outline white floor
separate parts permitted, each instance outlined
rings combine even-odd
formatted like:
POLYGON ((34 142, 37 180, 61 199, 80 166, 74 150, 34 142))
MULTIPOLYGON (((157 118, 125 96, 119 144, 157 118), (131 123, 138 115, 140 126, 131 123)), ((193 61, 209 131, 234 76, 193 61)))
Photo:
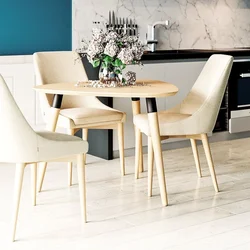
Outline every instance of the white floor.
POLYGON ((32 207, 30 191, 30 168, 26 170, 16 237, 17 241, 13 244, 9 240, 9 226, 11 211, 14 174, 14 165, 0 164, 0 195, 1 199, 0 212, 0 250, 14 249, 29 250, 85 249, 90 250, 104 249, 111 250, 166 250, 170 249, 177 250, 202 250, 210 249, 250 250, 250 139, 211 143, 221 193, 215 194, 209 174, 203 151, 200 146, 201 162, 204 176, 201 180, 197 178, 194 162, 190 148, 181 149, 164 152, 165 167, 170 206, 166 207, 161 207, 157 178, 154 178, 153 198, 147 198, 147 172, 143 173, 141 179, 134 180, 134 157, 126 158, 127 175, 121 179, 120 175, 119 160, 107 161, 92 157, 88 157, 87 174, 87 205, 89 222, 82 227, 80 213, 76 169, 74 169, 74 187, 67 187, 67 171, 65 163, 54 163, 49 165, 44 185, 44 191, 38 194, 38 203, 37 207, 32 207))

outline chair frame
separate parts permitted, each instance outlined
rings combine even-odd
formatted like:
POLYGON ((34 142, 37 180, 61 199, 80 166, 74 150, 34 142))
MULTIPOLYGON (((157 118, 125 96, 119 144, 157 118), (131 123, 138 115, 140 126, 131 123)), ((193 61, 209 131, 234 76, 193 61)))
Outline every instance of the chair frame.
MULTIPOLYGON (((40 162, 25 162, 21 163, 16 163, 15 185, 14 189, 13 210, 12 220, 11 224, 12 232, 12 241, 14 242, 15 240, 17 224, 18 217, 20 204, 23 180, 25 168, 28 166, 26 165, 31 165, 31 182, 32 186, 31 190, 32 190, 31 194, 32 198, 32 205, 35 206, 37 205, 36 197, 37 191, 37 164, 40 162)), ((86 192, 85 171, 84 154, 79 154, 76 156, 77 160, 77 165, 79 185, 80 202, 82 219, 85 224, 87 222, 86 203, 86 192)), ((54 161, 62 161, 66 159, 64 159, 54 159, 54 161)))
MULTIPOLYGON (((208 140, 207 134, 213 130, 219 110, 219 106, 222 101, 223 96, 232 66, 233 62, 233 57, 226 55, 212 55, 208 60, 192 88, 185 99, 175 107, 163 112, 162 116, 173 115, 173 120, 162 124, 162 133, 161 140, 165 140, 169 138, 186 138, 190 139, 192 149, 196 166, 198 177, 202 177, 198 152, 196 141, 201 140, 203 145, 210 172, 214 188, 216 192, 219 192, 218 184, 215 172, 214 165, 208 140), (175 120, 174 119, 179 114, 184 116, 184 118, 175 120), (180 127, 173 127, 180 121, 180 127)), ((141 148, 140 138, 143 131, 148 137, 148 195, 152 197, 153 170, 154 154, 152 144, 152 140, 155 140, 154 135, 149 134, 145 115, 141 114, 134 117, 135 127, 137 124, 136 146, 136 153, 135 157, 136 161, 135 168, 135 178, 139 179, 139 168, 140 164, 139 160, 141 148), (144 123, 140 123, 140 116, 145 118, 141 118, 144 123)), ((160 151, 160 140, 159 143, 159 149, 160 151)), ((157 160, 157 155, 154 159, 157 160)))
MULTIPOLYGON (((160 140, 164 140, 172 138, 186 138, 190 139, 192 149, 194 157, 197 173, 199 178, 203 177, 202 176, 199 157, 198 150, 196 142, 198 140, 202 141, 203 146, 209 169, 212 179, 215 192, 219 192, 219 189, 216 175, 212 156, 207 134, 196 134, 198 135, 166 136, 162 136, 160 140)), ((149 135, 148 140, 148 196, 150 197, 152 196, 153 176, 154 154, 152 144, 152 139, 149 135)), ((137 172, 138 174, 138 169, 137 172)))
MULTIPOLYGON (((33 55, 34 59, 35 69, 37 80, 39 84, 47 84, 47 71, 43 68, 44 64, 44 60, 48 60, 49 57, 54 57, 64 55, 70 60, 74 60, 74 69, 77 76, 78 74, 79 79, 74 76, 71 80, 79 81, 80 78, 82 81, 87 80, 87 76, 79 54, 74 51, 57 51, 53 52, 38 52, 33 55), (45 57, 45 59, 42 58, 45 57)), ((120 159, 120 163, 121 173, 123 177, 125 174, 124 143, 124 124, 126 116, 124 112, 122 121, 108 122, 104 122, 89 124, 67 128, 67 134, 71 135, 75 134, 77 130, 82 129, 82 138, 87 141, 88 135, 88 129, 118 129, 118 140, 120 159)), ((53 119, 47 126, 48 131, 55 131, 57 126, 56 122, 60 114, 60 110, 52 107, 49 99, 51 99, 50 95, 46 94, 40 94, 41 99, 44 105, 42 105, 42 109, 44 109, 44 114, 46 113, 45 109, 49 110, 50 114, 53 119)), ((41 192, 46 170, 47 166, 47 162, 39 163, 40 174, 39 172, 38 187, 38 192, 41 192)), ((113 110, 109 107, 105 105, 95 97, 89 97, 94 103, 94 108, 113 110)), ((68 185, 71 186, 72 184, 72 171, 73 167, 72 162, 68 162, 68 185)), ((86 154, 84 158, 86 160, 86 154)))

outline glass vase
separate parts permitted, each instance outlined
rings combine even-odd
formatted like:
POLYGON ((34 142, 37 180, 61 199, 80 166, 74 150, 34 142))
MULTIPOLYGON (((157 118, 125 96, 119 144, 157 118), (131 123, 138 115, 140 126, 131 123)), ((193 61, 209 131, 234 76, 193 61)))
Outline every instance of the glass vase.
POLYGON ((105 67, 102 65, 100 66, 99 75, 99 79, 101 83, 111 87, 116 87, 122 83, 122 73, 118 74, 116 72, 116 68, 114 67, 105 67))

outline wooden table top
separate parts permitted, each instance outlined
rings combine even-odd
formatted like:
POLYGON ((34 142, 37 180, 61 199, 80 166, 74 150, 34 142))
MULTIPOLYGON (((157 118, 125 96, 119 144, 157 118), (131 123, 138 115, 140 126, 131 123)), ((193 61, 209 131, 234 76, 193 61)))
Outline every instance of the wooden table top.
POLYGON ((91 96, 114 97, 146 97, 150 98, 161 97, 173 96, 178 92, 178 88, 174 85, 169 83, 157 80, 136 80, 137 84, 143 84, 141 85, 130 86, 111 88, 103 88, 87 87, 88 83, 81 83, 81 86, 75 86, 76 83, 54 83, 43 85, 35 86, 34 89, 39 92, 43 92, 49 94, 74 95, 91 96))

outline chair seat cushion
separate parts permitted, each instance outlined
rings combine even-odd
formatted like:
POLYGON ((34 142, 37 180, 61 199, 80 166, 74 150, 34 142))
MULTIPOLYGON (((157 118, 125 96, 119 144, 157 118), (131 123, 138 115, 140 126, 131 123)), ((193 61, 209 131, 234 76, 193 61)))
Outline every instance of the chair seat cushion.
POLYGON ((74 125, 78 126, 85 125, 100 124, 105 123, 120 122, 124 120, 125 114, 114 109, 103 109, 89 108, 86 107, 82 108, 76 108, 62 109, 60 112, 60 116, 63 116, 63 118, 67 118, 73 121, 74 125))
POLYGON ((32 157, 38 157, 34 159, 36 160, 34 161, 50 161, 50 160, 62 158, 78 154, 82 154, 87 152, 88 150, 88 142, 83 140, 79 137, 65 134, 46 131, 40 131, 38 132, 37 133, 37 155, 32 155, 32 157))
MULTIPOLYGON (((161 136, 168 135, 181 135, 180 131, 182 131, 183 130, 181 127, 183 123, 180 122, 190 117, 192 115, 188 114, 174 113, 170 113, 167 111, 162 111, 158 113, 159 124, 160 130, 160 134, 161 136)), ((134 116, 134 122, 135 126, 139 128, 141 131, 147 135, 150 135, 148 120, 148 115, 146 114, 139 114, 134 116)), ((184 130, 183 132, 185 135, 184 130)))
POLYGON ((61 133, 57 133, 48 131, 36 131, 37 134, 42 137, 48 140, 57 141, 82 141, 82 138, 75 136, 70 135, 61 133))

